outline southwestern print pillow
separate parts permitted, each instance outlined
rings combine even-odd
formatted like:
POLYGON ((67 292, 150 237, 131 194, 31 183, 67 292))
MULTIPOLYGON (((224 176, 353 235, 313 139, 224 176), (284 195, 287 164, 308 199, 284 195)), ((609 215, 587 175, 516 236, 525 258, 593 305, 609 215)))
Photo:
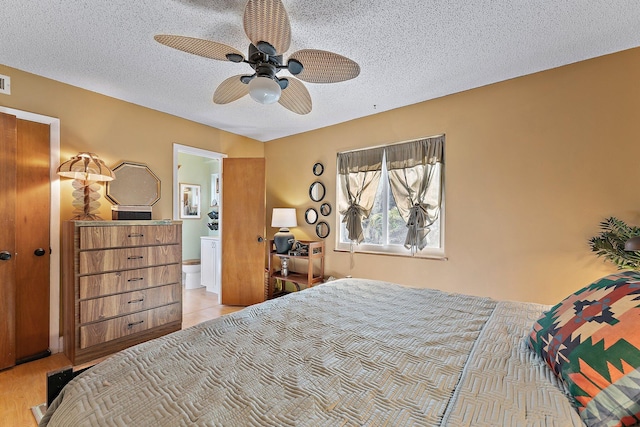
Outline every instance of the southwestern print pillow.
POLYGON ((630 426, 640 422, 640 271, 626 271, 607 276, 574 293, 546 312, 534 325, 529 338, 529 345, 567 385, 583 421, 589 426, 630 426))

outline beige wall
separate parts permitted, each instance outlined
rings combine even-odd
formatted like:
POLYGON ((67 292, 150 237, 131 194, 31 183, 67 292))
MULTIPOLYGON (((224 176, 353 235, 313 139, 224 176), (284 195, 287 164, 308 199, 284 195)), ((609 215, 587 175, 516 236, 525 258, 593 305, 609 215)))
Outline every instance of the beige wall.
POLYGON ((308 199, 308 187, 314 179, 311 169, 316 160, 325 164, 325 172, 320 178, 327 188, 327 200, 334 206, 334 213, 328 218, 333 231, 327 241, 326 274, 341 277, 348 275, 392 281, 404 284, 508 299, 553 303, 596 278, 616 270, 590 252, 587 240, 598 232, 598 224, 605 217, 614 215, 634 224, 640 223, 640 83, 640 52, 638 48, 433 100, 319 130, 266 143, 268 221, 272 207, 286 206, 297 207, 300 226, 292 230, 299 239, 314 238, 313 228, 304 223, 303 214, 307 207, 320 207, 308 199), (351 263, 349 254, 332 250, 335 243, 335 159, 338 151, 396 142, 446 133, 445 195, 446 199, 446 261, 355 254, 351 263))
MULTIPOLYGON (((156 111, 1 65, 0 74, 11 76, 11 95, 0 94, 0 105, 60 119, 61 133, 61 161, 66 160, 81 151, 95 152, 110 167, 123 160, 147 163, 161 181, 161 198, 153 208, 154 219, 172 218, 172 172, 173 142, 226 154, 230 157, 264 157, 263 143, 156 111)), ((72 218, 71 180, 61 180, 61 220, 72 218)), ((101 197, 101 217, 111 219, 110 202, 101 197)))
MULTIPOLYGON (((340 277, 351 275, 501 298, 552 303, 572 291, 615 268, 592 255, 586 241, 598 232, 598 221, 612 214, 635 224, 640 223, 639 195, 636 189, 640 167, 639 121, 640 103, 640 49, 635 49, 445 97, 300 135, 262 143, 0 65, 0 73, 12 77, 12 95, 0 95, 0 105, 61 119, 61 157, 62 161, 82 150, 96 152, 109 166, 124 160, 147 162, 162 181, 162 198, 154 207, 154 218, 169 218, 172 214, 172 146, 174 142, 228 154, 232 157, 267 157, 267 222, 273 206, 297 206, 300 226, 292 230, 299 239, 314 239, 313 228, 303 223, 303 212, 308 207, 320 207, 308 199, 308 186, 315 179, 310 170, 317 160, 325 164, 325 173, 319 178, 327 186, 327 199, 334 207, 334 213, 328 219, 333 231, 327 241, 326 274, 340 277), (335 157, 338 151, 395 142, 446 133, 446 261, 354 254, 352 261, 348 253, 332 251, 335 241, 335 157)), ((61 189, 61 219, 71 218, 71 182, 64 180, 61 189)), ((110 218, 109 203, 103 199, 102 215, 110 218)))

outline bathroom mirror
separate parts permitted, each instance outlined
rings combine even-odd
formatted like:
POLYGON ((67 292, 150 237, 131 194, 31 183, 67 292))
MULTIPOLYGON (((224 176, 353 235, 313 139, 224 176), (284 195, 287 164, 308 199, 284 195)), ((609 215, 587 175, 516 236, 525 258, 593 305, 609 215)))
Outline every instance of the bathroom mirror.
POLYGON ((327 216, 332 213, 332 208, 330 204, 326 202, 320 206, 320 212, 323 216, 327 216))
POLYGON ((320 182, 318 181, 314 181, 316 182, 312 183, 309 189, 309 195, 311 200, 315 202, 319 202, 320 201, 324 198, 325 194, 325 189, 324 185, 320 182))
POLYGON ((318 214, 316 210, 314 208, 310 208, 306 210, 305 215, 305 221, 309 224, 315 224, 318 218, 318 214))
POLYGON ((127 161, 123 161, 111 169, 117 177, 113 180, 106 183, 105 195, 113 203, 119 205, 150 206, 156 203, 160 198, 160 180, 149 168, 147 164, 127 161))
POLYGON ((315 176, 319 176, 323 174, 324 168, 323 164, 318 162, 319 163, 315 163, 313 167, 313 173, 315 176))
POLYGON ((321 221, 317 223, 316 228, 316 233, 319 238, 325 238, 329 235, 330 229, 328 223, 324 221, 321 221))

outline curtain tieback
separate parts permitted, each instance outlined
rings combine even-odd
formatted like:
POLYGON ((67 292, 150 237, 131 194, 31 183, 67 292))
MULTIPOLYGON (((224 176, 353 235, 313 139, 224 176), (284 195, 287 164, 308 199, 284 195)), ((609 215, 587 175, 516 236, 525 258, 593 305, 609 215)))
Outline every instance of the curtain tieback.
POLYGON ((346 228, 348 232, 348 236, 349 240, 353 241, 357 241, 359 243, 364 239, 361 220, 364 214, 364 208, 359 205, 355 204, 351 204, 347 210, 344 214, 344 217, 342 222, 346 224, 346 228))
POLYGON ((409 218, 407 222, 408 231, 404 246, 408 249, 410 249, 413 255, 418 249, 423 249, 425 245, 424 241, 429 231, 428 227, 433 221, 430 220, 426 205, 416 203, 411 208, 409 212, 409 218))

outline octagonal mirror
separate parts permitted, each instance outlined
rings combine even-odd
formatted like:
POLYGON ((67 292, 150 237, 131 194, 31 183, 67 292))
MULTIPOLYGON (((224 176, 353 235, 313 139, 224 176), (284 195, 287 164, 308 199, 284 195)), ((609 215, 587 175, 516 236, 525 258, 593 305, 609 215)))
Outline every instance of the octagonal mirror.
POLYGON ((120 205, 150 206, 156 203, 160 198, 160 179, 149 168, 147 164, 127 161, 123 161, 117 165, 112 169, 116 177, 113 181, 107 182, 105 194, 108 199, 115 204, 120 205))

